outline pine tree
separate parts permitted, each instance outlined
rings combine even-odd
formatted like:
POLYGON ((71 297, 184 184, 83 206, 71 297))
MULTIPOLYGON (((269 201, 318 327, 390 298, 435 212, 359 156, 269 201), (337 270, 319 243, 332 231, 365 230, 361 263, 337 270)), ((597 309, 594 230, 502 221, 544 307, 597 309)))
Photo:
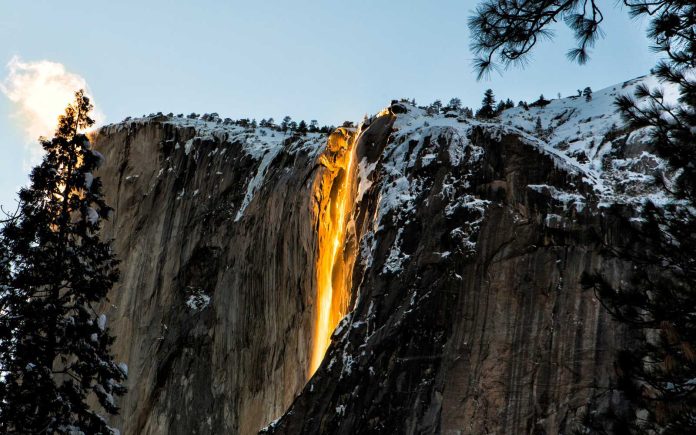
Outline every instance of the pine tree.
POLYGON ((306 122, 303 120, 301 120, 297 127, 297 133, 301 135, 306 135, 308 131, 308 127, 306 122))
POLYGON ((506 106, 505 101, 501 100, 500 100, 497 105, 495 111, 496 114, 501 114, 506 108, 506 106))
POLYGON ((287 132, 290 127, 292 120, 290 116, 285 116, 282 121, 281 126, 280 124, 281 131, 286 132, 287 132))
POLYGON ((544 130, 543 127, 542 122, 540 117, 537 117, 535 124, 535 133, 539 136, 543 135, 544 130))
MULTIPOLYGON (((676 434, 696 433, 696 267, 696 80, 692 73, 696 65, 696 3, 688 0, 637 0, 624 2, 633 17, 650 17, 648 36, 653 39, 655 48, 667 57, 654 70, 658 78, 677 87, 680 94, 678 107, 668 104, 661 90, 639 85, 634 96, 619 96, 615 103, 631 129, 642 129, 655 153, 669 162, 676 175, 663 185, 673 200, 661 207, 646 201, 638 219, 626 218, 617 209, 613 215, 636 235, 621 247, 607 247, 608 253, 638 265, 630 282, 622 282, 617 289, 602 275, 584 275, 583 285, 594 288, 600 301, 612 315, 637 333, 638 339, 630 349, 623 350, 618 356, 619 388, 628 402, 630 412, 614 413, 612 432, 676 434)), ((485 0, 469 23, 476 37, 475 49, 482 56, 477 62, 481 76, 492 68, 495 57, 507 64, 523 60, 541 36, 548 35, 547 24, 564 20, 575 33, 578 45, 568 53, 568 57, 583 63, 589 59, 588 52, 601 33, 602 14, 595 2, 573 0, 566 2, 520 2, 516 0, 485 0)))
POLYGON ((492 89, 489 89, 485 91, 484 97, 482 101, 482 107, 477 111, 476 116, 478 118, 488 119, 492 118, 496 116, 496 110, 495 105, 496 101, 492 89))
POLYGON ((462 103, 460 99, 455 97, 456 98, 452 98, 449 102, 447 106, 453 110, 457 111, 461 110, 462 106, 462 103))
POLYGON ((541 94, 538 100, 535 101, 528 106, 533 107, 539 107, 543 108, 544 107, 550 103, 550 101, 545 98, 543 94, 541 94))
POLYGON ((319 131, 318 122, 317 120, 311 120, 310 123, 309 128, 309 132, 314 133, 319 131))
MULTIPOLYGON (((638 86, 633 97, 624 95, 617 98, 616 105, 627 124, 633 130, 644 129, 656 154, 669 162, 677 175, 664 186, 672 196, 672 201, 661 206, 646 201, 639 223, 625 222, 634 228, 635 240, 623 246, 613 248, 610 254, 645 266, 637 268, 630 282, 614 288, 601 274, 584 276, 584 285, 595 289, 602 303, 615 318, 637 331, 644 337, 637 345, 620 353, 618 360, 621 376, 621 389, 628 396, 634 412, 644 412, 647 416, 639 421, 629 418, 623 422, 637 434, 650 430, 666 434, 696 433, 696 312, 696 227, 696 81, 688 75, 696 65, 696 44, 673 56, 668 47, 663 50, 672 61, 659 64, 655 73, 662 81, 677 86, 680 92, 679 107, 666 102, 661 89, 650 89, 644 85, 638 86)), ((696 6, 679 19, 696 30, 696 6)), ((664 33, 655 30, 659 38, 672 34, 669 26, 663 27, 659 16, 654 29, 665 28, 664 33)), ((680 41, 673 41, 671 47, 681 45, 680 41)))
POLYGON ((586 87, 583 91, 583 96, 584 96, 586 101, 588 102, 592 100, 592 90, 590 87, 586 87))
POLYGON ((30 187, 19 190, 19 211, 0 230, 0 363, 3 375, 0 387, 0 433, 74 433, 107 434, 112 432, 102 417, 87 404, 94 398, 107 414, 116 414, 118 410, 113 397, 124 394, 125 369, 115 363, 109 351, 113 340, 106 325, 106 317, 94 311, 118 278, 117 262, 108 243, 99 238, 100 221, 107 218, 111 210, 103 199, 100 179, 91 174, 103 161, 101 154, 92 150, 86 136, 79 132, 94 124, 88 113, 93 107, 83 92, 79 91, 73 104, 68 106, 52 139, 41 139, 46 153, 41 164, 32 170, 30 187))
MULTIPOLYGON (((629 402, 631 412, 617 415, 618 424, 636 434, 646 433, 650 430, 666 434, 696 433, 696 321, 694 310, 696 303, 696 216, 692 208, 671 204, 661 208, 649 202, 644 205, 640 226, 625 221, 627 227, 631 224, 633 237, 620 246, 606 247, 607 254, 638 265, 630 279, 616 287, 600 274, 584 274, 582 286, 595 290, 599 300, 613 317, 637 333, 638 338, 629 348, 619 350, 615 364, 620 375, 617 388, 629 402)), ((619 206, 613 210, 617 216, 621 213, 619 206)))

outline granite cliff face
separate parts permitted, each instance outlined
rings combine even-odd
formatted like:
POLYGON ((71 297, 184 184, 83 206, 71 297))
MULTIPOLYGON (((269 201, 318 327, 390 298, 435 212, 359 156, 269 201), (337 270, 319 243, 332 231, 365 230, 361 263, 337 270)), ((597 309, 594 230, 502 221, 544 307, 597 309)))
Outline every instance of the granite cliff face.
POLYGON ((582 272, 601 270, 618 281, 629 275, 632 266, 601 257, 601 248, 626 236, 602 211, 616 201, 631 204, 637 194, 660 196, 649 180, 665 166, 641 146, 640 135, 621 131, 608 103, 620 86, 595 94, 594 103, 558 99, 545 108, 507 110, 499 120, 484 123, 451 115, 430 116, 414 106, 397 103, 358 127, 339 129, 331 135, 286 136, 278 132, 162 116, 137 119, 101 128, 95 142, 108 161, 101 173, 110 204, 117 210, 105 229, 122 261, 122 278, 105 309, 117 339, 113 352, 129 366, 128 394, 121 400, 122 414, 112 423, 127 434, 255 433, 262 429, 269 433, 571 433, 584 428, 609 405, 620 406, 621 398, 612 391, 614 353, 628 338, 603 310, 592 292, 583 291, 578 283, 582 272), (542 135, 529 126, 538 117, 547 125, 542 135), (313 355, 329 348, 315 373, 313 355), (329 324, 329 334, 318 333, 322 322, 329 324))
POLYGON ((129 392, 122 402, 121 416, 117 422, 125 433, 253 433, 283 411, 307 380, 315 274, 316 239, 313 194, 319 184, 332 182, 330 173, 315 165, 322 146, 315 140, 302 140, 289 143, 255 143, 241 132, 235 136, 219 135, 215 132, 203 137, 197 128, 153 120, 104 128, 96 141, 110 163, 100 175, 104 178, 110 202, 118 210, 108 227, 107 236, 116 237, 115 248, 122 260, 122 280, 111 296, 111 307, 107 310, 113 332, 119 336, 114 348, 115 354, 129 365, 129 392))

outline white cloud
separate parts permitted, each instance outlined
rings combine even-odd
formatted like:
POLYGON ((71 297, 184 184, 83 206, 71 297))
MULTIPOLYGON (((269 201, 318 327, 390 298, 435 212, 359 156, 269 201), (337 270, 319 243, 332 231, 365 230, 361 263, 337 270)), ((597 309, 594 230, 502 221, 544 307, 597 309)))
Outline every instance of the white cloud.
MULTIPOLYGON (((7 65, 8 74, 4 81, 0 83, 0 89, 14 105, 14 117, 24 132, 27 141, 26 145, 29 155, 30 164, 35 164, 40 158, 42 154, 42 149, 37 139, 41 136, 51 137, 55 131, 58 116, 63 113, 66 106, 73 101, 75 90, 84 89, 89 94, 88 87, 85 79, 77 74, 67 71, 64 65, 46 60, 24 62, 15 55, 7 65)), ((91 116, 99 123, 103 120, 103 116, 96 106, 91 116)), ((94 100, 90 97, 94 105, 94 100)))

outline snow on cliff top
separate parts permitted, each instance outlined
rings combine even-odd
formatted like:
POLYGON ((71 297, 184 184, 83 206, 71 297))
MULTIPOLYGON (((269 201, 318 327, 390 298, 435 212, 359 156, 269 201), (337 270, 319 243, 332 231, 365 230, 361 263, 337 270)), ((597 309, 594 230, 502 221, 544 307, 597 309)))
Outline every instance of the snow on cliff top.
POLYGON ((633 96, 637 87, 643 83, 651 89, 658 87, 664 89, 665 100, 671 104, 677 104, 678 92, 676 87, 662 85, 655 76, 647 75, 594 92, 590 101, 581 96, 552 100, 546 107, 531 107, 527 110, 517 107, 504 111, 501 116, 501 123, 511 126, 539 139, 542 147, 560 153, 570 159, 585 172, 587 181, 594 185, 596 191, 605 202, 642 202, 646 197, 657 203, 666 201, 663 190, 654 185, 654 177, 668 170, 666 164, 645 146, 646 131, 627 132, 624 123, 614 104, 617 97, 621 95, 633 96), (542 132, 536 131, 537 120, 541 120, 542 132))
MULTIPOLYGON (((237 141, 241 143, 245 152, 257 160, 262 158, 270 151, 276 153, 285 146, 286 140, 290 137, 290 133, 284 133, 271 128, 261 127, 252 128, 225 122, 216 117, 208 120, 159 114, 135 118, 128 118, 122 122, 104 126, 103 129, 117 131, 126 128, 132 124, 144 124, 154 121, 158 121, 181 128, 193 128, 196 134, 189 143, 183 144, 187 156, 192 150, 193 143, 197 139, 204 140, 208 139, 223 142, 232 142, 237 141)), ((308 133, 300 145, 308 145, 308 142, 321 142, 325 135, 317 133, 308 133)), ((307 147, 311 149, 318 148, 319 143, 307 147)))
MULTIPOLYGON (((191 158, 197 159, 200 153, 218 154, 217 146, 213 149, 203 149, 206 142, 212 142, 217 144, 228 143, 239 143, 244 152, 257 162, 254 172, 247 174, 245 195, 236 212, 234 220, 239 221, 243 216, 246 209, 263 183, 269 166, 281 151, 294 152, 302 151, 315 156, 322 150, 325 143, 326 135, 318 133, 309 133, 305 136, 292 138, 291 133, 285 133, 269 127, 255 127, 239 125, 231 120, 222 121, 219 117, 207 115, 207 119, 191 118, 179 116, 164 115, 158 114, 134 119, 128 118, 120 123, 108 125, 101 128, 108 133, 112 133, 153 122, 160 122, 184 129, 193 129, 193 136, 183 143, 175 143, 175 150, 191 158)), ((185 193, 183 190, 178 198, 182 198, 185 193)), ((223 150, 219 153, 220 157, 227 150, 223 150)), ((162 167, 160 174, 165 171, 162 167)))
MULTIPOLYGON (((632 95, 639 84, 644 83, 652 88, 660 85, 654 76, 645 76, 594 92, 589 102, 582 95, 553 100, 543 107, 515 107, 504 111, 498 118, 487 121, 454 117, 450 114, 428 115, 425 110, 403 103, 407 113, 397 114, 395 137, 421 141, 425 137, 447 129, 447 134, 455 136, 457 145, 452 147, 450 152, 454 158, 468 146, 468 136, 473 126, 483 126, 493 134, 518 134, 525 141, 551 157, 565 170, 579 174, 605 204, 616 202, 640 202, 647 197, 658 203, 667 200, 662 190, 654 186, 654 177, 667 170, 665 163, 651 153, 643 143, 644 132, 632 132, 623 146, 628 133, 623 130, 623 121, 614 106, 614 99, 621 94, 632 95)), ((271 128, 258 127, 254 128, 246 127, 214 117, 207 119, 166 116, 161 114, 132 119, 104 127, 108 130, 122 130, 132 125, 158 121, 182 128, 193 128, 196 136, 181 146, 182 152, 196 156, 196 144, 209 138, 218 142, 239 142, 246 153, 258 161, 257 171, 249 176, 246 195, 235 219, 240 219, 259 186, 263 183, 267 167, 281 150, 302 151, 317 156, 326 146, 326 134, 311 133, 299 140, 288 141, 289 135, 271 128)), ((396 162, 399 152, 385 159, 390 171, 406 173, 408 158, 396 162)), ((674 103, 678 94, 675 88, 665 88, 665 98, 674 103)), ((403 192, 390 192, 395 195, 407 194, 403 192)))
MULTIPOLYGON (((621 95, 633 95, 639 84, 646 84, 650 89, 661 85, 654 76, 645 76, 594 92, 590 101, 586 101, 584 96, 575 96, 554 100, 544 107, 530 107, 528 111, 521 107, 517 107, 504 111, 500 118, 503 124, 513 126, 534 135, 536 122, 539 117, 543 129, 549 133, 544 138, 549 145, 575 157, 582 153, 591 159, 605 151, 599 147, 601 141, 607 134, 622 128, 624 123, 614 107, 614 100, 621 95)), ((673 87, 664 89, 667 101, 676 102, 677 90, 673 87)))
POLYGON ((663 190, 654 185, 654 178, 668 171, 667 165, 645 146, 646 131, 626 132, 624 122, 613 104, 618 95, 633 95, 637 86, 643 83, 650 88, 663 87, 666 101, 676 103, 678 95, 677 88, 662 86, 654 76, 644 76, 594 92, 588 102, 583 95, 553 100, 543 107, 516 107, 506 110, 497 118, 488 121, 443 115, 428 115, 425 110, 401 103, 407 108, 407 113, 399 115, 395 126, 399 136, 410 136, 409 141, 432 133, 432 129, 453 129, 459 136, 466 137, 473 126, 483 126, 492 134, 517 133, 527 142, 553 158, 558 166, 570 172, 579 174, 605 205, 615 202, 638 203, 649 197, 656 204, 667 200, 663 190))

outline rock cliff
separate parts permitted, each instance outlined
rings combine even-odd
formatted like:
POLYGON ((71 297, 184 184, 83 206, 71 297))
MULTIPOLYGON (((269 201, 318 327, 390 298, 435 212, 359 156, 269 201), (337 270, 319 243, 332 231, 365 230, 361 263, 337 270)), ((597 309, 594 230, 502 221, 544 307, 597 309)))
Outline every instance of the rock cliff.
POLYGON ((583 291, 578 282, 582 272, 600 270, 618 281, 630 274, 632 265, 601 257, 601 247, 619 241, 626 233, 602 211, 612 203, 634 204, 638 194, 659 199, 663 194, 650 181, 666 167, 642 145, 640 132, 625 132, 610 106, 613 95, 636 86, 637 80, 596 93, 593 102, 576 99, 555 100, 545 108, 509 109, 497 121, 481 122, 448 114, 432 116, 409 104, 397 103, 358 126, 323 135, 291 136, 272 130, 161 116, 126 121, 100 129, 95 142, 107 159, 101 174, 109 201, 117 211, 104 230, 121 258, 122 279, 104 308, 117 339, 113 352, 129 366, 128 394, 121 400, 121 414, 113 424, 126 434, 267 433, 535 433, 573 433, 609 406, 619 406, 621 398, 612 391, 614 351, 627 343, 626 333, 608 317, 592 292, 583 291), (544 131, 534 128, 538 118, 544 131))

